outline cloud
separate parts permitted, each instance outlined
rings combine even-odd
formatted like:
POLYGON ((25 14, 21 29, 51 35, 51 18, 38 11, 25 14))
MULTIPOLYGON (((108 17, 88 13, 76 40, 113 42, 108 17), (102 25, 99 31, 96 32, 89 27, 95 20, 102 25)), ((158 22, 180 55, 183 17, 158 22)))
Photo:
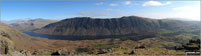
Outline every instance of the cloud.
POLYGON ((118 6, 118 4, 112 3, 110 4, 108 5, 110 6, 118 6))
POLYGON ((200 7, 192 6, 180 6, 182 7, 177 7, 173 8, 173 10, 184 11, 195 9, 198 9, 200 7))
POLYGON ((148 12, 144 13, 138 13, 133 15, 144 17, 150 18, 157 19, 169 18, 172 14, 170 13, 166 13, 154 12, 148 12))
POLYGON ((84 17, 88 17, 101 18, 110 18, 119 17, 123 16, 122 11, 118 9, 113 9, 107 8, 109 9, 97 10, 91 10, 85 11, 78 13, 79 16, 84 17), (114 12, 115 12, 115 13, 114 14, 114 12))
POLYGON ((98 3, 95 4, 97 5, 104 5, 104 3, 102 2, 98 3))
POLYGON ((89 10, 87 11, 78 13, 78 15, 86 17, 96 17, 105 16, 111 13, 104 11, 97 11, 93 10, 89 10))
POLYGON ((188 18, 194 20, 200 20, 200 6, 179 6, 181 7, 176 7, 171 9, 175 12, 173 17, 186 18, 188 18))
POLYGON ((114 9, 107 8, 109 9, 105 9, 105 11, 112 11, 114 9))
POLYGON ((172 8, 172 11, 168 12, 151 12, 141 13, 133 14, 133 15, 145 17, 158 19, 171 18, 178 18, 182 20, 188 20, 199 21, 200 19, 200 7, 198 4, 197 6, 195 5, 193 6, 183 6, 172 8))
POLYGON ((167 2, 165 3, 166 5, 171 4, 171 2, 167 2))
POLYGON ((171 2, 162 3, 157 1, 147 1, 149 2, 145 2, 142 6, 158 6, 171 4, 171 2))
POLYGON ((131 1, 125 1, 124 4, 126 5, 130 5, 131 3, 131 1))

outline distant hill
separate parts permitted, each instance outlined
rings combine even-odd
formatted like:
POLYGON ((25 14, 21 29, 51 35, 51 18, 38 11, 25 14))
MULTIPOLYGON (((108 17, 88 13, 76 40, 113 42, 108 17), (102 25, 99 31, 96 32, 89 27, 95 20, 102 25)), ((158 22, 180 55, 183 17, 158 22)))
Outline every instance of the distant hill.
POLYGON ((201 21, 199 20, 195 20, 188 18, 166 18, 164 19, 174 20, 187 21, 201 21))
POLYGON ((32 31, 36 29, 38 29, 50 23, 56 22, 56 20, 40 19, 32 19, 30 20, 19 20, 14 23, 10 24, 11 26, 19 30, 24 32, 28 32, 32 31))
POLYGON ((184 27, 188 27, 194 25, 196 26, 199 25, 199 22, 185 21, 174 20, 164 19, 158 20, 154 19, 146 18, 135 16, 129 16, 125 17, 117 18, 104 19, 98 18, 82 17, 78 17, 66 19, 53 23, 49 24, 38 30, 34 31, 34 32, 43 34, 56 35, 62 35, 79 36, 97 36, 102 35, 100 36, 107 35, 121 35, 138 34, 145 34, 156 33, 158 30, 163 29, 179 29, 184 27))
POLYGON ((194 27, 201 28, 199 27, 200 25, 200 21, 182 21, 178 20, 164 19, 160 19, 162 20, 158 20, 159 25, 160 23, 160 28, 163 29, 178 29, 186 27, 194 27))

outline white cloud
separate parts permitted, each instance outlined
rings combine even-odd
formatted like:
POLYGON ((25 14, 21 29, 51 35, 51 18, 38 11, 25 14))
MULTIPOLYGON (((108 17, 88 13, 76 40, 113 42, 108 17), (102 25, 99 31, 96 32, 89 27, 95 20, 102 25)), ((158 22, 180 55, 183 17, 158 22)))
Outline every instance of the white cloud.
POLYGON ((160 13, 154 12, 156 13, 150 12, 146 12, 148 13, 141 13, 135 14, 133 15, 144 17, 150 18, 157 19, 170 18, 168 17, 172 14, 166 13, 160 13))
POLYGON ((122 15, 122 11, 118 9, 113 9, 107 8, 109 9, 97 10, 89 10, 81 12, 78 13, 79 16, 84 17, 88 17, 101 18, 111 18, 124 16, 122 15), (114 12, 115 12, 115 13, 114 14, 114 12))
POLYGON ((108 5, 110 6, 118 6, 118 4, 112 3, 110 4, 108 5))
POLYGON ((102 2, 98 3, 95 4, 97 5, 104 5, 104 3, 102 2))
POLYGON ((158 6, 171 4, 171 2, 162 3, 157 1, 147 1, 149 2, 145 2, 142 6, 158 6))
POLYGON ((171 2, 167 2, 165 3, 166 5, 171 4, 171 2))
POLYGON ((171 17, 187 18, 194 20, 200 20, 200 6, 180 6, 182 7, 178 7, 171 9, 175 12, 174 16, 171 17))
POLYGON ((183 6, 179 7, 173 8, 173 10, 183 11, 195 9, 195 8, 198 9, 200 7, 190 6, 183 6))
POLYGON ((112 9, 108 8, 110 9, 105 9, 105 11, 112 11, 114 9, 112 9))
POLYGON ((126 5, 130 5, 131 3, 131 1, 125 1, 124 4, 126 5))
POLYGON ((164 13, 165 12, 150 12, 144 13, 132 14, 135 15, 145 17, 157 19, 172 18, 179 18, 181 20, 188 20, 199 21, 200 19, 200 6, 199 5, 197 6, 193 5, 195 6, 184 6, 172 8, 172 11, 164 13))
POLYGON ((78 15, 86 17, 97 17, 109 15, 111 13, 104 11, 97 11, 93 10, 89 10, 87 11, 78 13, 78 15))

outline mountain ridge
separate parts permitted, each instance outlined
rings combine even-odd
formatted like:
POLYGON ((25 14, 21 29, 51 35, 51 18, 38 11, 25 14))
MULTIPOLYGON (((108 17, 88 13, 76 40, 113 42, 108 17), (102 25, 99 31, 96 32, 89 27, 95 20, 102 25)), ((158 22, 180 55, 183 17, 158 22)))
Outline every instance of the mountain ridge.
POLYGON ((82 17, 78 17, 66 19, 50 24, 49 24, 45 26, 41 29, 34 31, 34 32, 38 33, 54 35, 67 35, 82 36, 93 35, 91 36, 106 35, 118 35, 133 34, 137 33, 144 34, 153 33, 160 27, 158 22, 156 21, 158 20, 146 18, 134 16, 128 16, 126 17, 117 18, 105 19, 98 18, 82 17), (49 29, 49 30, 46 29, 50 28, 49 29), (141 29, 142 28, 144 29, 141 29))
POLYGON ((147 34, 154 33, 161 29, 171 29, 184 27, 188 26, 192 26, 193 24, 197 24, 201 22, 180 21, 178 20, 160 19, 154 19, 141 17, 135 16, 123 16, 125 17, 115 18, 111 18, 103 19, 99 18, 81 17, 77 17, 65 19, 54 23, 49 24, 45 26, 38 30, 37 30, 33 32, 42 34, 57 35, 62 35, 79 36, 96 36, 113 35, 118 35, 135 34, 147 34))

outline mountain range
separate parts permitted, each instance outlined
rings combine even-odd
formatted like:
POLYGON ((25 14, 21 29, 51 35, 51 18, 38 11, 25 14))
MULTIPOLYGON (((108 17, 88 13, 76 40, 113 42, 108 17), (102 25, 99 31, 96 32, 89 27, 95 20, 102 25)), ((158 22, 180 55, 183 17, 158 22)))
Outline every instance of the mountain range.
POLYGON ((30 32, 34 30, 39 29, 46 25, 57 21, 58 20, 54 20, 44 19, 38 18, 38 19, 24 20, 19 20, 14 23, 11 23, 10 25, 20 31, 25 32, 30 32))
MULTIPOLYGON (((187 49, 183 47, 189 46, 193 48, 195 47, 198 48, 199 44, 195 44, 195 46, 189 45, 188 46, 188 41, 192 39, 199 39, 200 35, 200 22, 198 21, 184 21, 165 19, 153 19, 141 17, 133 16, 126 16, 128 17, 114 18, 103 19, 99 18, 81 17, 70 18, 48 24, 44 26, 41 26, 37 29, 31 30, 34 32, 43 34, 56 35, 65 35, 82 36, 86 36, 119 35, 134 35, 132 36, 128 36, 117 38, 93 39, 95 40, 78 40, 74 41, 70 40, 52 40, 45 38, 34 37, 32 36, 27 35, 8 25, 0 22, 0 42, 1 54, 5 55, 4 54, 12 56, 17 56, 15 55, 21 56, 42 55, 67 55, 88 54, 95 54, 118 55, 116 54, 123 55, 128 55, 132 54, 139 55, 148 55, 153 54, 157 55, 172 54, 183 54, 185 49, 187 49), (180 49, 183 48, 182 50, 177 50, 175 49, 180 49), (159 51, 154 51, 157 50, 159 51), (23 55, 18 55, 21 54, 23 55)), ((29 23, 27 22, 25 23, 21 23, 24 24, 29 23)))

